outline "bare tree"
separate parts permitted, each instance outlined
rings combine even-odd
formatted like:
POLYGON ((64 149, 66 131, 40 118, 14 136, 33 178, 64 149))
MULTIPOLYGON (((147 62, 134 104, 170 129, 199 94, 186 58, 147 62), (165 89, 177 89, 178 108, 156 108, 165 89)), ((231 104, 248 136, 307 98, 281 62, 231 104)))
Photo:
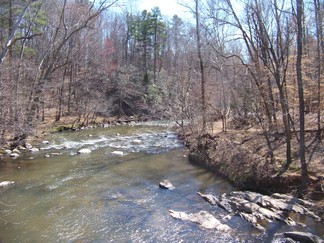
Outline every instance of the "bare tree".
POLYGON ((296 0, 297 10, 296 19, 297 17, 297 59, 296 63, 297 81, 298 85, 299 103, 299 119, 300 127, 299 150, 299 154, 301 167, 302 185, 305 189, 307 185, 308 177, 307 166, 305 156, 305 115, 304 92, 303 88, 302 67, 303 43, 303 25, 302 21, 303 17, 303 9, 304 7, 303 0, 296 0))
POLYGON ((317 137, 320 142, 321 138, 321 87, 322 71, 322 66, 324 62, 324 51, 323 30, 323 9, 322 11, 323 6, 322 2, 319 0, 314 0, 315 16, 316 33, 316 37, 317 67, 317 120, 317 137))
POLYGON ((84 5, 85 11, 79 18, 78 22, 76 24, 69 26, 67 24, 66 18, 67 0, 63 0, 63 5, 60 12, 59 19, 52 36, 50 38, 50 47, 47 52, 45 52, 40 62, 38 67, 39 71, 34 83, 34 87, 29 100, 28 113, 26 122, 29 124, 33 124, 34 118, 39 105, 40 101, 42 95, 46 84, 50 77, 53 72, 61 67, 60 59, 63 53, 62 52, 69 41, 72 37, 79 33, 84 29, 90 27, 93 21, 103 12, 115 4, 119 0, 110 1, 106 0, 104 1, 100 1, 98 5, 96 1, 91 2, 87 5, 84 5))
MULTIPOLYGON (((231 23, 242 32, 242 36, 249 54, 257 70, 261 70, 259 59, 264 67, 271 75, 279 91, 279 99, 284 127, 286 142, 286 162, 278 175, 280 175, 287 170, 292 161, 291 148, 291 120, 287 95, 287 72, 289 60, 290 49, 293 35, 289 16, 289 12, 284 9, 285 5, 284 3, 279 4, 276 0, 268 4, 267 8, 265 8, 265 2, 256 0, 249 1, 245 6, 246 21, 247 27, 245 28, 234 9, 230 0, 226 0, 227 5, 229 8, 230 12, 234 17, 235 23, 231 23), (267 18, 271 15, 273 22, 267 22, 267 18)), ((270 104, 266 100, 264 105, 270 104)), ((264 93, 260 91, 262 97, 264 93)), ((266 110, 270 111, 271 109, 267 108, 266 110)), ((260 71, 257 75, 261 75, 260 71)), ((265 95, 263 99, 267 99, 265 95)), ((260 84, 256 83, 258 87, 260 84)))
POLYGON ((196 26, 196 36, 197 50, 197 54, 199 62, 200 73, 201 85, 201 97, 202 117, 202 132, 205 133, 206 131, 206 126, 207 122, 206 117, 206 94, 205 90, 206 86, 205 72, 204 67, 204 63, 202 53, 201 32, 200 31, 201 26, 200 21, 200 17, 199 13, 200 13, 199 5, 200 1, 199 0, 195 0, 195 10, 194 10, 196 26))

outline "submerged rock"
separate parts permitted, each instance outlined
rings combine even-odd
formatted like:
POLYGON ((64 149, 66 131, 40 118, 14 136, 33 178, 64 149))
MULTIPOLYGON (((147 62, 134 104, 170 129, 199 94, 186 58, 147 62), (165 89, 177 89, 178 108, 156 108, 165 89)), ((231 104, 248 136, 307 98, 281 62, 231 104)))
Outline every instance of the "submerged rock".
POLYGON ((80 154, 87 154, 91 153, 91 150, 88 148, 85 148, 81 149, 77 152, 80 154))
POLYGON ((159 183, 159 187, 163 189, 167 189, 171 190, 175 189, 175 188, 169 180, 164 180, 159 183))
POLYGON ((170 215, 174 218, 179 220, 188 221, 196 223, 201 226, 208 229, 215 229, 221 231, 226 232, 230 231, 231 228, 225 224, 223 224, 218 220, 211 214, 205 211, 201 211, 197 213, 192 214, 188 214, 184 212, 180 212, 172 210, 169 210, 170 215))

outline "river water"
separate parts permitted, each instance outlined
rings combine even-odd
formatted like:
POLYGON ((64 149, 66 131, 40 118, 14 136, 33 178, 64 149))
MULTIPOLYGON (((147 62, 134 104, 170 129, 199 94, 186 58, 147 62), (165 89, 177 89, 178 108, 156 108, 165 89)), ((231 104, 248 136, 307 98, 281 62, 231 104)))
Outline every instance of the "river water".
MULTIPOLYGON (((184 147, 170 129, 169 124, 147 123, 133 126, 117 126, 112 128, 84 130, 79 132, 60 133, 51 135, 46 138, 51 144, 40 144, 41 151, 37 153, 27 153, 16 160, 6 159, 1 162, 0 173, 0 181, 9 180, 17 182, 14 186, 0 194, 0 242, 240 242, 281 241, 273 234, 292 229, 280 222, 270 225, 266 233, 260 233, 239 217, 232 217, 229 224, 233 231, 226 233, 203 229, 195 224, 174 219, 168 214, 169 209, 194 213, 204 210, 211 212, 220 221, 227 214, 222 209, 208 204, 197 195, 196 191, 217 195, 235 190, 229 183, 203 168, 190 164, 184 154, 184 147), (171 191, 160 189, 157 184, 164 179, 169 179, 177 189, 171 191), (81 148, 89 148, 92 152, 88 154, 77 154, 81 148), (112 153, 115 151, 123 152, 123 156, 112 153)), ((321 225, 306 218, 302 220, 308 225, 302 230, 322 234, 321 225)))

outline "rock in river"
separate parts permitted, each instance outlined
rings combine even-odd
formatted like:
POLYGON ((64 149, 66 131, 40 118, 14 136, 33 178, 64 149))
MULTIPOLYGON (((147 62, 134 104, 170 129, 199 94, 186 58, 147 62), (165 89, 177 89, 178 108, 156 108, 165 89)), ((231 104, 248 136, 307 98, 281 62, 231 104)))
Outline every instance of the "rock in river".
POLYGON ((3 187, 8 187, 14 184, 16 182, 12 181, 4 181, 0 182, 0 188, 3 187))
POLYGON ((175 188, 169 180, 164 180, 159 183, 159 187, 163 189, 167 189, 171 190, 175 189, 175 188))
POLYGON ((14 158, 14 159, 19 157, 20 155, 17 153, 12 153, 11 152, 10 157, 14 158))
POLYGON ((81 149, 77 152, 80 154, 87 154, 91 153, 91 150, 88 148, 85 148, 81 149))
POLYGON ((139 139, 135 139, 131 142, 134 144, 142 144, 143 142, 143 141, 139 139))
POLYGON ((33 153, 38 152, 39 152, 39 149, 37 148, 31 148, 29 151, 33 153))
POLYGON ((122 156, 124 155, 123 151, 112 151, 114 152, 110 152, 115 155, 122 156))
POLYGON ((7 149, 5 150, 4 150, 6 154, 11 154, 13 152, 11 150, 7 149))
POLYGON ((226 232, 230 231, 230 227, 224 224, 223 224, 218 220, 211 214, 205 211, 201 211, 197 213, 189 214, 188 214, 184 212, 180 212, 172 210, 169 210, 170 215, 174 218, 179 219, 184 221, 188 221, 196 223, 201 226, 208 229, 215 229, 221 231, 226 232))

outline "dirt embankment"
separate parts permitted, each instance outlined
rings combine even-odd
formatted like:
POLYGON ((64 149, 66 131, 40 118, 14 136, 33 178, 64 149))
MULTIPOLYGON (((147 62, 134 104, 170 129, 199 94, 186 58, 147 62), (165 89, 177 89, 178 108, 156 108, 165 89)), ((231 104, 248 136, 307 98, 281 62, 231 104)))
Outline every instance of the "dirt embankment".
MULTIPOLYGON (((218 131, 211 135, 207 134, 198 139, 191 136, 186 136, 185 140, 189 151, 189 159, 193 162, 203 165, 207 167, 226 178, 239 188, 267 192, 271 192, 292 193, 296 192, 301 184, 300 169, 298 154, 298 143, 297 136, 294 136, 292 145, 293 157, 293 162, 288 171, 281 176, 277 177, 278 172, 285 162, 285 142, 283 134, 275 133, 269 135, 274 154, 272 159, 264 137, 259 130, 251 129, 231 130, 225 133, 218 131)), ((314 134, 310 133, 307 136, 307 157, 310 180, 307 195, 314 199, 319 199, 323 201, 323 190, 322 192, 324 173, 324 153, 323 142, 319 143, 315 138, 314 134)))

